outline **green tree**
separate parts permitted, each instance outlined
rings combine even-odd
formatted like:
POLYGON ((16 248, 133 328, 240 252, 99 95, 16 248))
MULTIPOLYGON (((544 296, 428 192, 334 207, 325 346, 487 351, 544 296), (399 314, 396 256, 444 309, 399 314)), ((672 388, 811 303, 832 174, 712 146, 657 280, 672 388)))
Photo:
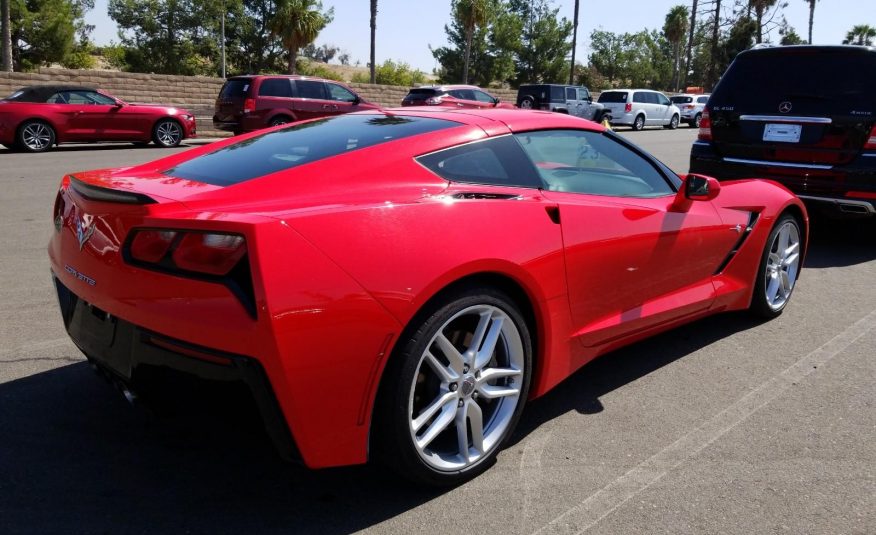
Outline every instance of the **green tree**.
POLYGON ((592 52, 589 58, 590 63, 602 76, 607 77, 608 87, 612 87, 614 83, 622 73, 623 69, 622 63, 625 61, 625 50, 623 37, 617 34, 611 32, 600 30, 594 30, 590 36, 591 47, 592 52))
POLYGON ((484 27, 489 21, 491 15, 490 8, 492 3, 487 0, 456 0, 453 5, 453 16, 460 21, 464 29, 465 35, 465 45, 463 77, 463 85, 468 83, 472 41, 474 33, 477 28, 484 27))
MULTIPOLYGON (((382 65, 376 67, 375 72, 377 84, 402 86, 409 87, 417 84, 421 84, 426 81, 425 74, 417 69, 413 69, 406 63, 401 62, 397 63, 387 59, 382 65)), ((370 80, 370 72, 368 76, 363 73, 358 73, 353 77, 352 81, 358 83, 368 83, 370 80)))
POLYGON ((843 40, 843 44, 852 44, 856 45, 869 46, 873 45, 874 39, 876 36, 876 28, 865 24, 863 25, 856 25, 846 34, 846 38, 843 40))
POLYGON ((781 37, 780 42, 781 45, 794 45, 805 44, 806 42, 800 35, 796 33, 795 29, 785 22, 780 28, 779 33, 781 37))
POLYGON ((753 10, 755 14, 756 30, 756 43, 760 43, 763 42, 763 22, 764 16, 768 9, 776 5, 778 0, 750 0, 749 5, 753 10))
POLYGON ((0 48, 0 64, 2 64, 2 70, 6 72, 12 71, 12 50, 11 31, 10 0, 0 0, 0 48))
POLYGON ((322 29, 333 20, 334 9, 330 8, 324 12, 322 2, 318 0, 279 0, 276 13, 269 25, 272 34, 280 38, 288 54, 288 74, 295 74, 298 49, 314 41, 322 29))
POLYGON ((10 0, 10 39, 12 63, 15 70, 28 70, 43 65, 62 62, 75 49, 76 43, 75 39, 77 30, 81 31, 83 38, 87 36, 88 27, 83 22, 84 13, 94 5, 91 0, 10 0))
POLYGON ((673 78, 672 87, 674 91, 678 91, 678 87, 680 82, 681 59, 681 51, 687 30, 688 18, 688 12, 686 7, 682 5, 676 5, 670 9, 665 18, 663 30, 663 34, 672 47, 673 61, 673 78))
POLYGON ((511 11, 519 16, 523 23, 522 45, 517 54, 516 83, 532 83, 559 82, 566 80, 567 57, 571 47, 569 40, 573 29, 572 23, 564 17, 558 18, 559 8, 553 8, 552 0, 510 0, 508 4, 511 11))
POLYGON ((230 73, 275 73, 284 71, 286 66, 282 60, 283 46, 279 38, 271 34, 269 25, 274 15, 276 5, 274 0, 226 0, 226 54, 230 73))

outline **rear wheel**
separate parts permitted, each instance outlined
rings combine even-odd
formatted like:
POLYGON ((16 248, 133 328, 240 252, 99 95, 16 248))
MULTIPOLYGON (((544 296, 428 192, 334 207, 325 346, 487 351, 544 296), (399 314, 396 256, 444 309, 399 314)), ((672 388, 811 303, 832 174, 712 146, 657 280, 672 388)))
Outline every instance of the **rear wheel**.
POLYGON ((534 107, 534 98, 530 96, 526 96, 521 100, 520 104, 520 108, 523 109, 533 109, 534 107))
POLYGON ((292 121, 289 117, 285 116, 275 116, 270 122, 269 126, 273 127, 285 124, 287 124, 292 121))
POLYGON ((692 123, 690 123, 692 127, 699 128, 701 123, 702 115, 701 113, 697 113, 692 123))
POLYGON ((458 484, 486 470, 514 429, 524 406, 531 374, 532 346, 527 326, 513 301, 505 294, 496 290, 470 287, 450 294, 435 304, 406 339, 400 340, 400 351, 387 371, 385 387, 376 414, 378 453, 385 463, 404 476, 418 482, 436 485, 458 484))
POLYGON ((800 257, 802 250, 800 223, 793 215, 786 214, 779 219, 769 234, 758 271, 750 311, 758 316, 769 319, 779 316, 789 301, 795 285, 799 271, 800 257))
POLYGON ((49 124, 42 121, 34 120, 26 122, 19 127, 16 145, 19 148, 28 152, 43 152, 49 150, 55 142, 56 138, 55 131, 49 124))
POLYGON ((160 119, 155 125, 153 131, 153 140, 157 146, 168 148, 177 147, 181 142, 183 138, 183 133, 181 125, 176 121, 172 119, 160 119))
POLYGON ((638 115, 635 119, 633 125, 632 124, 632 129, 636 131, 642 131, 645 125, 645 119, 644 115, 638 115))
POLYGON ((679 123, 679 117, 678 115, 674 115, 671 119, 669 124, 664 126, 664 128, 673 130, 677 128, 679 123))

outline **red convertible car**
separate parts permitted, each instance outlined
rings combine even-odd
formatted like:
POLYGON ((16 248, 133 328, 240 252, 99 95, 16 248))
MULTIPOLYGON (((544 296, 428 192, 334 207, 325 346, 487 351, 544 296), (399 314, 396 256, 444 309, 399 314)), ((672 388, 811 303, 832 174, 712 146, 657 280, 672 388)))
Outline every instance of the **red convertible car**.
POLYGON ((780 185, 759 179, 723 182, 699 175, 680 177, 645 152, 595 123, 551 112, 508 110, 448 110, 409 108, 344 115, 271 128, 133 167, 74 173, 63 178, 54 207, 55 230, 48 249, 64 323, 71 338, 93 364, 129 392, 154 387, 154 371, 164 369, 249 385, 279 451, 314 468, 361 463, 376 457, 417 482, 455 484, 486 470, 511 433, 527 400, 541 396, 587 362, 621 346, 713 313, 745 309, 771 319, 788 305, 803 260, 809 221, 802 202, 780 185))
POLYGON ((153 142, 160 147, 175 147, 185 138, 194 137, 196 133, 195 117, 185 109, 170 106, 142 104, 129 104, 102 91, 87 87, 63 85, 46 85, 21 88, 0 102, 0 143, 12 149, 30 152, 41 152, 51 149, 55 144, 71 142, 126 141, 145 143, 153 142))

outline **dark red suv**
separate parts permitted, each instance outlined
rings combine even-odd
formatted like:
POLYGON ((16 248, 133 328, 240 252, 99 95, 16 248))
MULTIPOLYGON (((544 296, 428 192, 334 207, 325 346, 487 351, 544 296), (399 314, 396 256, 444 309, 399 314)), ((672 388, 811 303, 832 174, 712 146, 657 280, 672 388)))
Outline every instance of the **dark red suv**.
POLYGON ((224 84, 216 101, 213 122, 215 128, 239 134, 295 121, 379 108, 378 105, 367 102, 350 88, 339 82, 310 77, 281 75, 246 75, 229 78, 224 84))

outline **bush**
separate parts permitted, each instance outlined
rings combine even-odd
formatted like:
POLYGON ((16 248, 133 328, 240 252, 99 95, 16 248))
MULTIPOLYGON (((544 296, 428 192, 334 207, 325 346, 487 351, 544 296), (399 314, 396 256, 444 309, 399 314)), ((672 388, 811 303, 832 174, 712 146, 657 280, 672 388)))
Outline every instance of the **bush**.
MULTIPOLYGON (((391 60, 387 60, 381 65, 377 66, 376 71, 376 84, 402 86, 410 87, 417 84, 421 84, 426 81, 425 74, 418 70, 413 69, 406 63, 401 62, 396 63, 391 60)), ((370 73, 358 73, 353 77, 352 81, 358 83, 370 83, 370 73)))
POLYGON ((338 81, 343 81, 343 77, 333 71, 323 64, 316 62, 312 62, 305 59, 299 59, 296 64, 298 74, 307 76, 311 76, 338 81))
POLYGON ((103 47, 99 50, 100 54, 107 62, 112 67, 121 70, 126 70, 128 66, 126 59, 126 51, 124 46, 115 44, 111 44, 103 47))

